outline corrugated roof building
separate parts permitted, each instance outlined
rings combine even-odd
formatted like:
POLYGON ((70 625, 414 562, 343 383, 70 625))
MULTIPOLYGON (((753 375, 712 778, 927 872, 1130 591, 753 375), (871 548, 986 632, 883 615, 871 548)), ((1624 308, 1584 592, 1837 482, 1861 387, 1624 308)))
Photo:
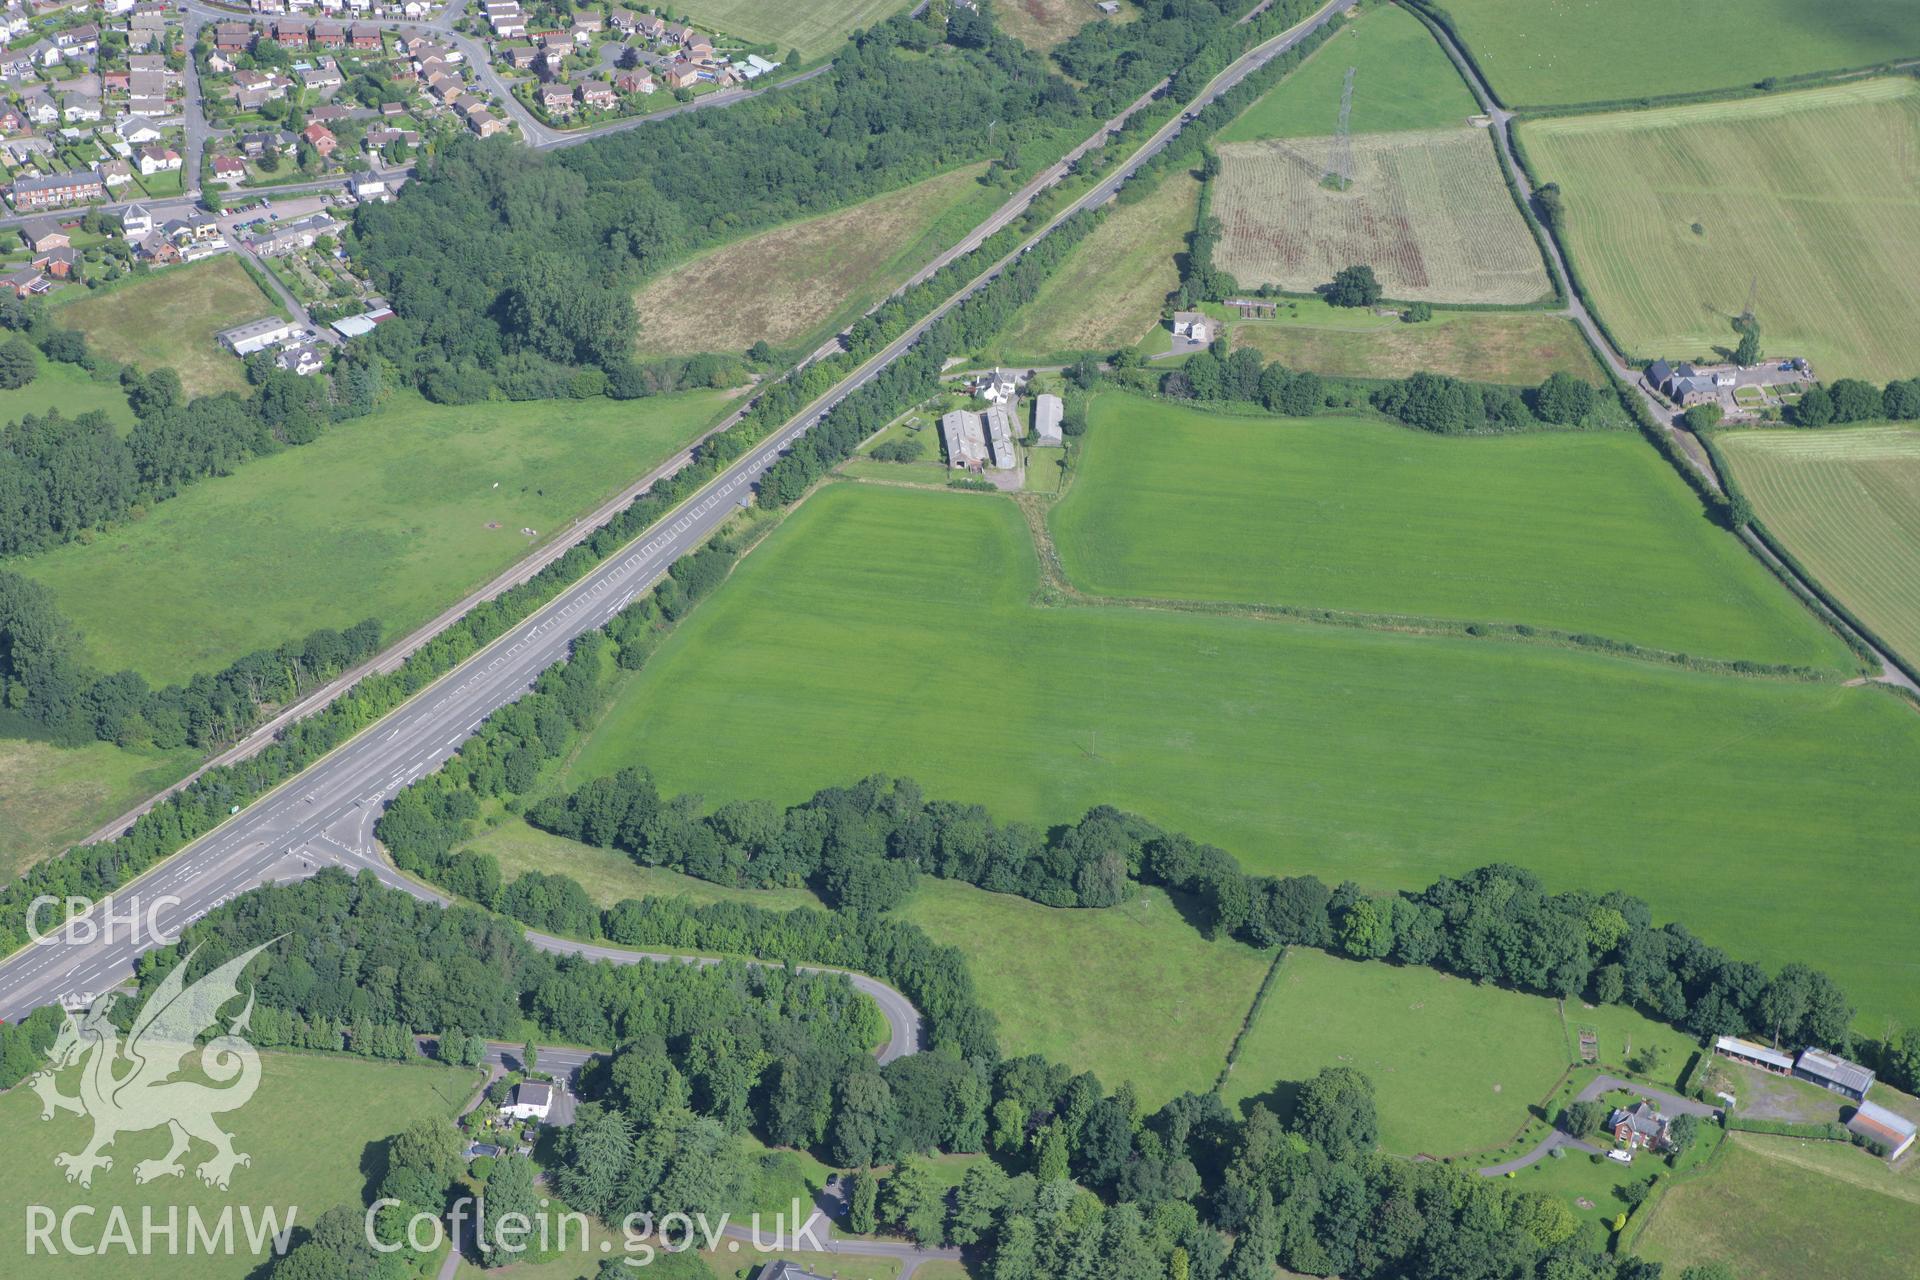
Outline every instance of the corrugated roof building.
POLYGON ((1058 446, 1063 444, 1062 422, 1063 416, 1063 403, 1059 395, 1041 394, 1035 399, 1034 426, 1037 444, 1058 446))
POLYGON ((950 465, 956 468, 978 469, 984 467, 987 459, 986 441, 979 414, 955 409, 941 418, 941 429, 950 465))
POLYGON ((1848 1129, 1887 1152, 1887 1159, 1897 1159, 1914 1143, 1917 1125, 1897 1114, 1872 1102, 1862 1100, 1847 1125, 1848 1129))
POLYGON ((1864 1098, 1874 1079, 1874 1071, 1822 1050, 1803 1049, 1794 1065, 1794 1074, 1828 1089, 1859 1100, 1864 1098))
POLYGON ((1012 416, 1005 408, 997 406, 987 410, 985 416, 993 467, 1002 470, 1011 470, 1017 466, 1017 456, 1013 445, 1012 416))

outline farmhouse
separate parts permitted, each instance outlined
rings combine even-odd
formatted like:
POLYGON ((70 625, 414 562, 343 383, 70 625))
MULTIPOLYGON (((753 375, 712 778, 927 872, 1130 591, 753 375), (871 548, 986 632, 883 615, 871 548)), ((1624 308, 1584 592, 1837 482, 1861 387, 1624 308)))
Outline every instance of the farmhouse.
POLYGON ((1888 1160, 1898 1159, 1915 1141, 1917 1125, 1897 1114, 1872 1102, 1862 1100, 1847 1123, 1848 1129, 1869 1143, 1886 1150, 1888 1160))
POLYGON ((1876 1075, 1869 1069, 1824 1051, 1809 1048, 1802 1050, 1792 1070, 1795 1076, 1857 1100, 1863 1100, 1876 1075))
POLYGON ((550 1113, 552 1104, 552 1086, 544 1082, 524 1081, 516 1086, 509 1100, 500 1110, 501 1116, 513 1119, 528 1119, 545 1120, 550 1113))
POLYGON ((1037 443, 1046 446, 1059 446, 1063 444, 1062 420, 1063 416, 1063 402, 1059 396, 1051 394, 1042 394, 1036 397, 1033 414, 1033 424, 1037 443))
POLYGON ((1732 1036, 1722 1035, 1715 1041, 1715 1051, 1722 1056, 1778 1074, 1791 1074, 1793 1066, 1793 1056, 1732 1036))
POLYGON ((317 344, 308 343, 284 348, 275 358, 275 367, 303 377, 310 376, 320 371, 324 362, 317 344))
POLYGON ((964 410, 947 412, 941 419, 941 431, 950 465, 956 469, 982 470, 987 460, 987 447, 980 415, 964 410))
POLYGON ((1626 1108, 1616 1108, 1610 1114, 1607 1124, 1616 1141, 1624 1145, 1630 1150, 1645 1149, 1656 1150, 1667 1144, 1669 1123, 1649 1101, 1641 1100, 1626 1108))
POLYGON ((995 367, 989 374, 975 378, 970 385, 970 391, 991 404, 1012 403, 1017 394, 1018 382, 1013 373, 995 367))
POLYGON ((1172 330, 1176 337, 1185 338, 1197 344, 1207 344, 1211 339, 1211 320, 1205 314, 1197 312, 1175 312, 1172 330))
POLYGON ((277 317, 268 317, 224 330, 216 335, 219 341, 237 356, 244 357, 279 344, 299 334, 302 328, 297 324, 277 317))

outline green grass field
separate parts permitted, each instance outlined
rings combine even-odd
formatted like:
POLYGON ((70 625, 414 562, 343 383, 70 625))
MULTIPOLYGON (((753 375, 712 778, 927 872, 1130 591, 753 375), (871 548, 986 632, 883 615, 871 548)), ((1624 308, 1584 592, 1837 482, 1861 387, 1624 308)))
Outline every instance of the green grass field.
POLYGON ((1568 1067, 1566 1040, 1554 1001, 1482 985, 1428 969, 1357 962, 1307 948, 1290 950, 1230 1074, 1223 1096, 1232 1103, 1258 1098, 1283 1117, 1291 1115, 1294 1088, 1326 1066, 1352 1066, 1374 1081, 1383 1148, 1397 1154, 1451 1155, 1493 1147, 1510 1140, 1568 1067))
POLYGON ((1050 518, 1066 573, 1078 584, 1099 594, 1292 605, 1552 627, 1703 656, 1853 669, 1852 655, 1734 540, 1709 521, 1696 498, 1636 433, 1545 433, 1478 439, 1445 438, 1371 420, 1231 417, 1109 393, 1094 400, 1078 477, 1050 518))
POLYGON ((1436 311, 1431 320, 1413 325, 1364 309, 1332 307, 1316 297, 1280 300, 1278 316, 1271 320, 1230 320, 1233 345, 1251 347, 1294 368, 1347 377, 1403 377, 1420 370, 1512 385, 1537 385, 1553 372, 1564 371, 1604 386, 1600 366, 1568 318, 1536 312, 1436 311))
POLYGON ((72 748, 14 738, 0 739, 0 882, 9 878, 28 865, 63 850, 142 799, 183 776, 199 758, 192 750, 165 752, 123 750, 103 741, 72 748))
POLYGON ((773 5, 764 0, 687 0, 674 10, 692 24, 745 40, 777 46, 776 58, 784 58, 788 50, 797 48, 806 60, 828 55, 841 45, 853 30, 870 27, 906 7, 906 0, 787 0, 773 5))
MULTIPOLYGON (((150 1280, 241 1280, 266 1258, 237 1247, 233 1255, 186 1254, 187 1206, 194 1206, 210 1225, 226 1205, 234 1208, 236 1238, 242 1236, 240 1212, 297 1209, 296 1221, 305 1227, 339 1204, 362 1204, 369 1164, 379 1144, 424 1114, 452 1115, 476 1088, 479 1073, 427 1065, 376 1064, 343 1056, 266 1054, 258 1091, 246 1106, 216 1117, 252 1163, 235 1171, 228 1192, 207 1188, 193 1172, 211 1151, 195 1142, 184 1176, 139 1185, 133 1180, 136 1161, 163 1155, 168 1145, 164 1129, 124 1134, 112 1146, 113 1168, 96 1174, 90 1190, 68 1183, 52 1159, 57 1152, 80 1150, 91 1131, 91 1121, 68 1114, 42 1123, 38 1096, 21 1086, 0 1097, 0 1138, 11 1157, 0 1170, 0 1197, 16 1209, 0 1218, 0 1255, 15 1261, 26 1255, 26 1205, 43 1205, 62 1215, 71 1205, 95 1205, 95 1214, 74 1219, 77 1242, 98 1241, 112 1206, 124 1208, 138 1240, 142 1206, 151 1206, 163 1225, 170 1205, 180 1211, 179 1254, 167 1256, 164 1237, 156 1237, 161 1254, 118 1264, 124 1273, 150 1280)), ((48 1280, 93 1280, 107 1264, 101 1257, 49 1256, 42 1252, 29 1263, 10 1262, 48 1280)))
POLYGON ((897 915, 965 953, 982 1001, 998 1018, 1001 1044, 1008 1054, 1036 1053, 1098 1075, 1108 1088, 1130 1079, 1149 1111, 1184 1091, 1210 1091, 1270 963, 1270 957, 1236 941, 1208 941, 1183 919, 1165 893, 1148 889, 1121 906, 1102 910, 1056 909, 960 884, 926 878, 897 915))
POLYGON ((1252 869, 1351 878, 1375 888, 1424 886, 1437 875, 1507 858, 1534 866, 1557 887, 1629 888, 1706 938, 1760 964, 1802 960, 1833 971, 1863 1009, 1862 1025, 1920 1017, 1911 956, 1858 925, 1857 886, 1870 883, 1889 919, 1920 911, 1920 886, 1904 869, 1920 806, 1910 782, 1920 751, 1920 717, 1878 689, 1720 677, 1561 649, 1115 607, 1035 607, 1039 570, 1026 524, 1012 502, 991 496, 839 483, 808 499, 663 646, 580 750, 572 782, 645 763, 668 790, 789 802, 878 770, 913 774, 936 796, 984 802, 1001 818, 1055 824, 1102 802, 1120 804, 1230 850, 1252 869))
POLYGON ((1131 3, 1122 2, 1121 13, 1110 17, 1098 13, 1087 0, 1009 0, 994 9, 995 22, 1000 29, 1038 51, 1047 51, 1061 43, 1092 21, 1119 22, 1131 21, 1138 16, 1138 9, 1131 3))
POLYGON ((1306 63, 1275 86, 1217 136, 1224 142, 1331 135, 1337 130, 1346 74, 1350 67, 1355 73, 1349 128, 1359 134, 1456 126, 1478 110, 1470 91, 1439 44, 1417 18, 1401 8, 1390 6, 1366 11, 1321 47, 1306 63))
MULTIPOLYGON (((1797 1148, 1832 1145, 1735 1133, 1716 1168, 1706 1176, 1677 1184, 1657 1203, 1636 1251, 1644 1257, 1665 1263, 1671 1274, 1690 1264, 1714 1259, 1727 1263, 1742 1280, 1797 1280, 1816 1273, 1845 1276, 1852 1280, 1893 1280, 1912 1276, 1914 1259, 1920 1252, 1920 1204, 1897 1195, 1880 1194, 1793 1160, 1797 1148)), ((1859 1153, 1843 1147, 1840 1152, 1865 1162, 1859 1153)))
POLYGON ((1695 0, 1679 13, 1661 0, 1446 0, 1444 7, 1503 104, 1514 107, 1610 101, 1746 86, 1768 78, 1874 65, 1920 53, 1920 8, 1901 0, 1695 0))
POLYGON ((1771 431, 1730 432, 1717 437, 1718 446, 1763 522, 1826 588, 1910 662, 1920 662, 1920 430, 1887 426, 1815 432, 1771 431))
POLYGON ((394 637, 417 625, 524 554, 537 540, 519 532, 531 527, 542 539, 688 442, 724 407, 722 393, 701 392, 637 401, 490 403, 445 408, 402 394, 372 416, 336 425, 311 444, 247 463, 232 476, 205 480, 87 546, 69 545, 16 564, 19 570, 47 584, 86 638, 88 657, 102 669, 134 668, 157 684, 218 668, 251 650, 376 615, 394 637))
POLYGON ((1185 172, 1166 175, 1155 190, 1137 202, 1116 207, 1097 228, 1072 250, 1031 301, 1021 308, 991 345, 995 353, 1010 363, 1032 361, 1069 352, 1092 351, 1104 354, 1136 344, 1158 324, 1167 297, 1180 285, 1176 256, 1185 252, 1187 236, 1193 229, 1199 193, 1199 182, 1185 172))
POLYGON ((41 415, 55 408, 69 418, 96 410, 105 412, 111 421, 124 432, 133 426, 133 415, 116 380, 96 381, 78 366, 50 361, 36 353, 39 371, 32 382, 21 388, 0 391, 0 424, 13 422, 28 414, 41 415))
POLYGON ((1566 202, 1565 240, 1592 301, 1618 340, 1636 358, 1698 359, 1735 343, 1729 317, 1742 312, 1751 291, 1768 356, 1806 356, 1823 379, 1849 374, 1879 380, 1913 375, 1920 343, 1920 297, 1906 284, 1920 274, 1920 160, 1920 85, 1884 79, 1751 101, 1528 122, 1519 131, 1539 178, 1560 183, 1566 202))
POLYGON ((517 818, 509 818, 471 842, 469 848, 495 857, 507 882, 528 871, 567 875, 578 881, 597 904, 606 907, 628 898, 685 896, 702 905, 715 902, 746 902, 772 910, 821 906, 819 898, 807 889, 735 889, 665 869, 639 865, 622 852, 581 844, 533 828, 517 818))
POLYGON ((726 244, 650 280, 635 295, 639 326, 635 347, 642 358, 712 351, 740 352, 764 339, 777 348, 812 348, 880 300, 955 241, 1005 197, 998 189, 980 186, 981 165, 942 174, 828 214, 785 224, 726 244), (724 297, 752 298, 752 305, 716 307, 696 301, 724 297))
POLYGON ((167 365, 177 370, 189 395, 247 389, 241 362, 221 347, 213 335, 226 328, 280 312, 280 305, 253 282, 234 254, 223 254, 189 266, 172 268, 92 293, 68 290, 73 300, 57 303, 54 313, 59 322, 84 332, 93 349, 118 361, 135 363, 147 370, 167 365))

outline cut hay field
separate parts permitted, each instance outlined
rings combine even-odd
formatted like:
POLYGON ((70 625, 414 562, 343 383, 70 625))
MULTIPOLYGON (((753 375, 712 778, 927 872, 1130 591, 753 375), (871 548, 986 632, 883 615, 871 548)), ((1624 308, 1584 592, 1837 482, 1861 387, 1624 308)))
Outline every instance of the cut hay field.
POLYGON ((1354 961, 1305 947, 1290 950, 1242 1047, 1223 1094, 1229 1104, 1258 1098, 1284 1119, 1292 1114, 1294 1086, 1329 1066, 1351 1066, 1369 1075, 1375 1087, 1383 1147, 1392 1154, 1445 1156, 1490 1149, 1511 1140, 1569 1066, 1568 1038, 1553 1000, 1475 984, 1431 969, 1354 961))
MULTIPOLYGON (((1802 1164, 1796 1158, 1803 1149, 1836 1145, 1743 1134, 1731 1134, 1719 1164, 1706 1176, 1674 1185, 1657 1203, 1635 1250, 1640 1256, 1666 1264, 1669 1274, 1708 1259, 1727 1263, 1742 1280, 1798 1280, 1814 1274, 1844 1275, 1851 1280, 1903 1280, 1913 1275, 1913 1260, 1920 1251, 1920 1202, 1832 1176, 1827 1170, 1802 1164)), ((1870 1159, 1850 1148, 1838 1150, 1865 1165, 1870 1159)))
POLYGON ((1886 426, 1814 432, 1770 431, 1726 432, 1715 440, 1762 521, 1814 577, 1909 662, 1920 663, 1920 429, 1886 426))
POLYGON ((125 750, 101 741, 71 748, 13 738, 0 739, 0 883, 10 879, 26 866, 63 850, 147 796, 179 779, 198 761, 198 754, 190 750, 171 752, 125 750))
POLYGON ((1664 0, 1446 0, 1443 6, 1501 101, 1511 108, 1611 101, 1748 86, 1770 76, 1787 76, 1869 66, 1920 54, 1920 7, 1907 0, 1695 0, 1686 6, 1684 25, 1675 27, 1675 8, 1664 0))
MULTIPOLYGON (((107 1228, 109 1207, 123 1208, 139 1241, 143 1207, 151 1206, 155 1223, 164 1227, 171 1206, 180 1209, 179 1251, 168 1253, 164 1236, 156 1236, 157 1252, 116 1270, 146 1280, 239 1280, 255 1273, 269 1255, 245 1248, 241 1211, 297 1211, 297 1225, 307 1229, 323 1214, 341 1204, 360 1205, 383 1142, 423 1115, 451 1116, 479 1084, 479 1072, 424 1064, 379 1064, 342 1055, 300 1055, 263 1053, 260 1086, 248 1105, 217 1117, 252 1163, 235 1171, 228 1192, 202 1185, 192 1170, 211 1150, 196 1141, 184 1176, 136 1185, 133 1165, 167 1151, 165 1129, 122 1134, 112 1147, 113 1167, 96 1175, 91 1190, 66 1182, 53 1154, 80 1149, 92 1128, 89 1119, 66 1114, 43 1123, 38 1096, 21 1086, 0 1097, 0 1140, 10 1157, 0 1169, 0 1196, 16 1210, 0 1217, 0 1256, 18 1260, 27 1252, 25 1205, 43 1205, 63 1216, 71 1206, 93 1206, 73 1219, 76 1243, 96 1243, 107 1228), (210 1226, 229 1205, 234 1209, 236 1248, 231 1254, 187 1251, 187 1206, 193 1206, 210 1226)), ((43 1248, 21 1272, 50 1280, 97 1280, 109 1262, 43 1248)))
POLYGON ((1413 325, 1363 309, 1331 307, 1319 298, 1281 300, 1275 320, 1230 320, 1232 345, 1251 347, 1288 366, 1340 377, 1399 378, 1423 369, 1467 379, 1523 386, 1537 385, 1555 371, 1565 371, 1604 387, 1603 370, 1568 318, 1536 312, 1436 311, 1431 320, 1413 325))
POLYGON ((1209 941, 1184 920, 1165 893, 1151 888, 1117 907, 1098 910, 1059 909, 924 876, 913 896, 895 914, 922 927, 935 941, 958 947, 966 956, 982 1002, 998 1019, 1001 1044, 1008 1054, 1032 1053, 1094 1073, 1110 1088, 1130 1079, 1149 1111, 1185 1091, 1209 1092, 1271 962, 1271 956, 1230 940, 1209 941))
POLYGON ((1396 5, 1366 10, 1219 133, 1218 141, 1231 143, 1273 138, 1329 136, 1337 131, 1347 69, 1355 71, 1350 120, 1352 133, 1374 133, 1459 126, 1479 110, 1467 86, 1440 45, 1419 19, 1396 5))
POLYGON ((1635 432, 1543 433, 1470 439, 1441 437, 1374 420, 1234 417, 1109 392, 1094 399, 1077 478, 1050 517, 1065 573, 1079 586, 1102 595, 1285 605, 1551 627, 1707 657, 1809 665, 1852 674, 1853 655, 1731 537, 1708 520, 1697 499, 1635 432))
POLYGON ((752 796, 789 804, 878 770, 912 775, 935 797, 984 802, 1001 818, 1048 824, 1071 820, 1095 803, 1116 803, 1225 848, 1257 871, 1318 873, 1380 889, 1423 886, 1439 875, 1506 858, 1534 867, 1557 887, 1630 888, 1707 939, 1760 963, 1813 962, 1844 981, 1875 1029, 1883 1015, 1920 1019, 1910 953, 1858 924, 1857 885, 1871 882, 1888 919, 1920 914, 1920 885, 1905 869, 1920 802, 1910 782, 1920 755, 1920 718, 1879 689, 1722 677, 1555 648, 1108 606, 1044 607, 1032 538, 1016 504, 1001 497, 837 482, 808 498, 657 651, 580 748, 567 784, 643 763, 671 791, 700 791, 709 805, 752 796), (1741 892, 1725 892, 1727 865, 1741 866, 1741 892))
POLYGON ((763 339, 776 347, 812 346, 874 304, 938 254, 979 202, 1001 198, 977 183, 980 166, 946 173, 828 214, 787 224, 724 245, 648 281, 634 296, 640 325, 635 347, 642 357, 742 351, 763 339))
POLYGON ((117 380, 97 381, 79 366, 51 361, 36 351, 38 372, 33 381, 23 387, 0 391, 0 423, 12 423, 27 415, 42 415, 53 409, 68 417, 77 417, 87 412, 102 411, 123 434, 133 426, 133 415, 117 380))
POLYGON ((418 625, 523 555, 538 540, 520 533, 529 527, 545 538, 694 439, 726 407, 724 393, 706 391, 635 401, 553 401, 435 406, 407 392, 367 417, 335 425, 312 444, 246 463, 231 476, 208 479, 85 545, 69 544, 12 566, 52 588, 57 604, 85 635, 87 658, 102 670, 133 668, 155 684, 178 681, 324 626, 344 627, 370 616, 381 618, 390 638, 418 625))
POLYGON ((784 58, 788 50, 797 48, 808 61, 829 55, 841 45, 853 30, 870 27, 908 6, 908 0, 781 0, 780 4, 762 0, 684 0, 673 9, 688 22, 733 37, 777 46, 776 58, 784 58))
POLYGON ((147 371, 164 365, 176 369, 189 396, 247 388, 241 362, 217 344, 215 333, 248 321, 282 313, 280 306, 255 284, 234 254, 222 254, 194 264, 169 269, 94 292, 68 291, 74 300, 55 303, 54 315, 61 324, 84 331, 93 349, 117 361, 135 363, 147 371))
POLYGON ((1089 0, 1003 0, 994 6, 994 19, 999 28, 1036 51, 1045 52, 1067 40, 1091 21, 1121 22, 1130 21, 1138 16, 1138 10, 1130 0, 1122 0, 1121 13, 1110 18, 1099 14, 1089 0))
POLYGON ((1735 342, 1730 323, 1753 291, 1766 354, 1806 356, 1823 379, 1849 375, 1882 381, 1920 370, 1920 296, 1911 287, 1920 267, 1920 85, 1898 80, 1877 80, 1750 101, 1528 122, 1519 132, 1539 179, 1560 183, 1566 204, 1565 240, 1591 300, 1614 335, 1634 358, 1696 358, 1735 342))
POLYGON ((1167 297, 1180 285, 1177 256, 1185 252, 1187 236, 1193 229, 1200 186, 1197 180, 1183 172, 1166 175, 1155 190, 1139 201, 1116 207, 1093 232, 1075 246, 1033 299, 1017 312, 992 346, 1007 363, 1033 362, 1070 352, 1091 351, 1104 354, 1136 344, 1158 324, 1167 297))
POLYGON ((1348 265, 1370 264, 1389 298, 1438 302, 1528 304, 1551 290, 1536 243, 1504 184, 1488 135, 1472 127, 1352 137, 1354 183, 1344 192, 1323 186, 1333 139, 1321 137, 1226 144, 1218 148, 1222 163, 1210 207, 1224 227, 1214 261, 1247 288, 1267 283, 1294 292, 1311 292, 1348 265))

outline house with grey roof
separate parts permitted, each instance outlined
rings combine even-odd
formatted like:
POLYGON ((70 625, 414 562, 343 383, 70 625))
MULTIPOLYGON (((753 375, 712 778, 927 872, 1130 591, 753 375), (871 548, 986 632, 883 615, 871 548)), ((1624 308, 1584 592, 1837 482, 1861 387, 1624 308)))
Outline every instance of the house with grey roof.
POLYGON ((1616 1108, 1610 1113, 1607 1126, 1617 1141, 1631 1150, 1640 1149, 1656 1150, 1667 1144, 1669 1122, 1650 1101, 1642 1099, 1625 1108, 1616 1108))

